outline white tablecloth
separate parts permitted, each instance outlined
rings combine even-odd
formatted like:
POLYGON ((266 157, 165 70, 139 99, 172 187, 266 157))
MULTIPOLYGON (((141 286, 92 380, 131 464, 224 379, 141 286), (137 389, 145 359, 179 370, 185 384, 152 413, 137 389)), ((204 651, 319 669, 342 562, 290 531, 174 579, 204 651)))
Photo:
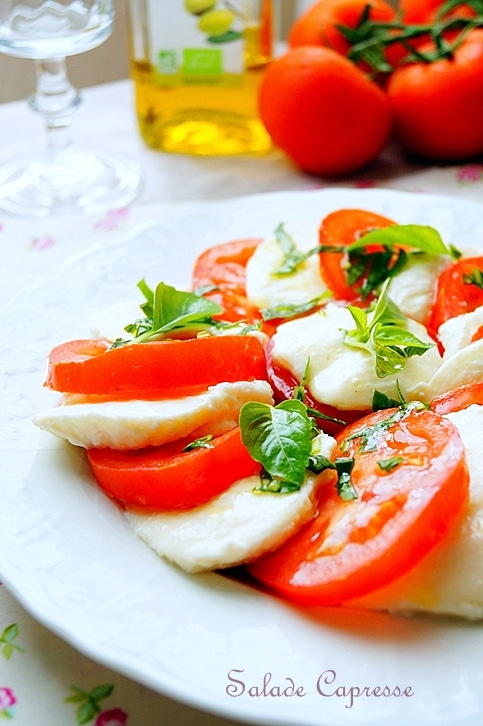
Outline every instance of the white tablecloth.
MULTIPOLYGON (((448 167, 428 167, 406 159, 393 149, 384 153, 376 164, 363 172, 334 182, 306 175, 298 170, 278 151, 262 158, 202 158, 165 155, 146 149, 137 131, 131 85, 128 80, 86 90, 72 129, 79 146, 98 148, 135 159, 141 164, 144 180, 140 196, 128 208, 80 218, 54 218, 38 220, 16 219, 0 215, 0 306, 4 306, 16 295, 26 290, 33 280, 52 271, 61 261, 104 238, 110 241, 129 235, 140 223, 154 221, 162 215, 164 206, 195 200, 216 199, 271 191, 300 190, 338 186, 361 187, 379 187, 418 192, 430 192, 483 201, 483 164, 478 162, 448 167)), ((154 726, 227 725, 232 722, 178 704, 89 660, 33 620, 5 588, 0 585, 0 716, 19 726, 63 726, 86 723, 96 726, 154 726), (89 693, 100 686, 98 706, 101 713, 77 712, 82 703, 65 700, 74 694, 73 686, 89 693)), ((0 164, 38 149, 44 142, 41 121, 22 103, 0 105, 0 164)))

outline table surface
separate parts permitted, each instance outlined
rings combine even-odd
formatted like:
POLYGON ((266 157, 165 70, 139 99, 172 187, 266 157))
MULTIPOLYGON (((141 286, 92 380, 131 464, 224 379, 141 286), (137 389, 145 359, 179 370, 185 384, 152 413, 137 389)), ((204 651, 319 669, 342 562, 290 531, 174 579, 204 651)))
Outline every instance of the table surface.
MULTIPOLYGON (((360 173, 332 181, 307 175, 298 170, 278 150, 259 158, 209 158, 168 155, 146 149, 137 131, 131 82, 127 80, 84 90, 84 99, 73 125, 73 133, 78 145, 124 155, 139 162, 143 172, 143 186, 137 199, 126 208, 78 218, 73 226, 72 219, 59 217, 38 220, 16 219, 0 214, 0 306, 4 306, 35 279, 47 274, 61 262, 95 242, 125 238, 142 223, 158 220, 164 206, 199 200, 212 200, 276 191, 339 187, 362 188, 376 187, 424 193, 429 192, 483 201, 483 163, 475 162, 454 166, 429 166, 409 160, 393 149, 386 151, 374 165, 360 173)), ((21 607, 4 586, 0 586, 0 715, 21 726, 65 725, 85 723, 113 726, 172 726, 176 724, 205 726, 227 726, 235 722, 201 712, 175 702, 89 660, 39 624, 21 607), (72 685, 89 691, 100 685, 109 685, 100 703, 103 714, 82 720, 75 703, 65 701, 72 693, 72 685), (9 634, 19 649, 5 648, 5 639, 9 634)), ((41 122, 24 102, 0 105, 1 163, 38 150, 44 142, 41 122)))

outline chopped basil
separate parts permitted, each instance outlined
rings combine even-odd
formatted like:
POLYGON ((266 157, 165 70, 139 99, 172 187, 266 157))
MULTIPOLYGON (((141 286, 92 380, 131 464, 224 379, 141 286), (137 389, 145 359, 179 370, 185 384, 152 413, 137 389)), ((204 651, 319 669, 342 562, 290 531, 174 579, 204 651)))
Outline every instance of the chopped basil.
POLYGON ((275 231, 275 237, 283 253, 283 259, 282 263, 273 274, 277 276, 281 276, 293 274, 297 270, 298 266, 306 260, 308 255, 299 251, 292 237, 286 233, 284 224, 280 222, 275 231))
POLYGON ((285 319, 289 319, 313 310, 318 307, 329 298, 333 297, 331 291, 325 291, 325 292, 305 303, 295 305, 285 304, 281 304, 273 308, 261 308, 262 319, 266 321, 281 318, 285 319))
POLYGON ((380 435, 390 428, 394 424, 400 421, 408 415, 411 411, 429 408, 427 404, 417 401, 411 402, 399 407, 391 416, 371 426, 367 426, 356 431, 352 434, 346 437, 341 444, 341 450, 347 450, 349 442, 359 440, 360 444, 358 449, 358 453, 365 453, 377 450, 378 439, 380 435))
POLYGON ((398 466, 404 461, 403 457, 398 455, 393 456, 388 458, 377 462, 378 467, 384 472, 390 472, 398 466))
POLYGON ((337 488, 340 497, 345 501, 351 501, 357 498, 357 494, 352 483, 351 474, 354 464, 354 458, 352 457, 336 458, 335 463, 338 475, 337 488))
POLYGON ((463 274, 463 284, 472 284, 481 289, 483 289, 483 271, 476 266, 470 274, 463 274))
POLYGON ((212 443, 214 436, 210 434, 203 437, 201 437, 191 442, 182 449, 182 453, 187 452, 197 449, 202 448, 213 448, 213 443, 212 443))
POLYGON ((346 345, 367 350, 374 356, 376 374, 380 379, 401 372, 405 367, 407 360, 414 355, 421 356, 435 344, 422 341, 406 329, 407 319, 387 295, 388 280, 383 286, 380 296, 374 306, 367 311, 354 306, 347 306, 356 326, 353 330, 346 331, 345 340, 346 345))

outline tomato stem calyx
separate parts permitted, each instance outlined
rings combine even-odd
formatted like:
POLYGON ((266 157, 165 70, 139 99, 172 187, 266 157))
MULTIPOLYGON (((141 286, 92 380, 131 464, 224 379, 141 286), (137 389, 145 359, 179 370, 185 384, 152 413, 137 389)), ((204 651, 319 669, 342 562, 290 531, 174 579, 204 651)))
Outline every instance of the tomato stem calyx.
POLYGON ((390 46, 401 45, 407 53, 396 65, 416 62, 431 63, 446 58, 451 58, 455 52, 473 29, 483 26, 483 0, 450 0, 439 9, 435 22, 406 25, 400 14, 393 22, 372 20, 369 14, 370 7, 368 4, 362 14, 358 25, 354 28, 338 24, 336 27, 351 45, 347 55, 355 64, 366 63, 374 74, 390 74, 396 67, 386 56, 385 50, 390 46), (426 39, 432 42, 434 47, 430 50, 422 50, 413 43, 419 39, 426 39), (474 16, 452 14, 463 6, 474 11, 474 16), (447 33, 458 33, 450 40, 446 39, 447 33))

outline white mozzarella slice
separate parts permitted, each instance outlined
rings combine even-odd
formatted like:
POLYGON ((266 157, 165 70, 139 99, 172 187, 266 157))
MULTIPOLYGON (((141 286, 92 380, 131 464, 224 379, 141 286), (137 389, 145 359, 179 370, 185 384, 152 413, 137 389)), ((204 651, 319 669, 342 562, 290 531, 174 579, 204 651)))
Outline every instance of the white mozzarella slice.
MULTIPOLYGON (((207 503, 189 511, 160 513, 144 513, 137 509, 127 510, 127 516, 137 536, 157 553, 189 572, 199 572, 235 566, 252 560, 259 556, 280 546, 306 522, 314 515, 318 488, 327 482, 327 473, 316 475, 307 472, 305 481, 300 490, 285 494, 279 494, 253 491, 261 483, 258 476, 247 477, 233 484, 230 488, 207 503)), ((335 439, 325 434, 320 434, 313 443, 316 451, 330 458, 336 445, 335 439)))
POLYGON ((34 417, 33 421, 38 427, 75 445, 90 448, 136 449, 148 446, 157 446, 190 435, 196 438, 208 434, 220 434, 233 428, 237 423, 240 409, 245 402, 254 401, 273 404, 272 390, 266 381, 242 381, 211 386, 205 393, 175 399, 114 401, 95 403, 66 403, 34 417))
POLYGON ((426 324, 428 320, 434 300, 438 275, 448 264, 448 258, 443 256, 434 256, 418 255, 409 257, 407 264, 399 274, 390 280, 388 287, 388 295, 399 308, 403 314, 421 323, 426 324))
POLYGON ((350 604, 359 607, 397 611, 418 611, 465 617, 471 619, 483 619, 483 578, 482 573, 483 551, 483 472, 481 468, 481 432, 483 428, 483 406, 473 405, 466 409, 447 416, 457 427, 464 444, 470 477, 470 490, 469 503, 460 521, 444 540, 409 573, 387 587, 350 604))
POLYGON ((132 510, 126 513, 137 536, 156 552, 188 572, 200 572, 230 567, 251 561, 257 557, 280 546, 306 522, 314 515, 317 486, 326 475, 317 475, 308 475, 304 484, 299 491, 288 494, 258 493, 253 490, 259 483, 259 477, 253 476, 238 481, 228 490, 206 504, 190 511, 182 512, 147 514, 132 510))
MULTIPOLYGON (((287 275, 278 275, 274 274, 283 262, 284 256, 282 249, 275 238, 268 238, 259 245, 247 264, 246 273, 246 289, 249 300, 258 307, 272 309, 279 305, 299 305, 315 299, 326 291, 327 287, 320 275, 318 255, 313 255, 299 265, 296 271, 287 275)), ((303 253, 315 246, 314 236, 302 233, 290 235, 296 240, 298 249, 303 253)))
POLYGON ((428 387, 428 400, 440 395, 460 386, 478 381, 483 380, 483 339, 475 342, 463 348, 448 358, 444 360, 443 364, 435 373, 429 382, 428 387))
MULTIPOLYGON (((273 337, 273 357, 276 363, 292 372, 298 380, 302 380, 308 363, 306 386, 317 401, 328 404, 342 410, 366 410, 371 408, 374 388, 397 399, 397 384, 407 400, 427 400, 426 384, 440 367, 443 360, 435 346, 422 355, 409 358, 403 371, 385 378, 378 378, 375 371, 374 359, 370 352, 359 348, 350 347, 344 343, 345 331, 353 329, 355 325, 350 312, 344 307, 330 303, 322 311, 303 318, 283 323, 273 337)), ((425 342, 432 342, 423 326, 415 321, 408 320, 407 329, 425 342)))
POLYGON ((483 324, 483 305, 471 312, 462 314, 449 319, 440 326, 438 330, 438 336, 444 348, 444 359, 446 360, 465 347, 471 344, 472 337, 483 324))

